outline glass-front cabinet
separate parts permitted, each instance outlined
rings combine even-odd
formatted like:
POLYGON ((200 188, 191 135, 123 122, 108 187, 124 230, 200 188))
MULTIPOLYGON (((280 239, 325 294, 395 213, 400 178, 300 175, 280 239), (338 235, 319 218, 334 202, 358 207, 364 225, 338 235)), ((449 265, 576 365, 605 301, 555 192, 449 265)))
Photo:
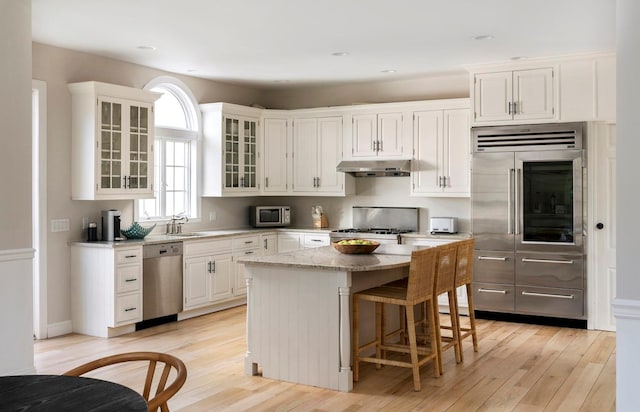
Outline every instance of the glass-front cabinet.
POLYGON ((161 94, 141 90, 95 82, 69 84, 73 99, 72 198, 77 199, 136 199, 153 197, 153 144, 154 140, 153 103, 161 94))
POLYGON ((258 194, 260 189, 259 162, 259 126, 260 109, 225 103, 208 103, 200 106, 203 113, 203 173, 203 196, 241 196, 258 194))

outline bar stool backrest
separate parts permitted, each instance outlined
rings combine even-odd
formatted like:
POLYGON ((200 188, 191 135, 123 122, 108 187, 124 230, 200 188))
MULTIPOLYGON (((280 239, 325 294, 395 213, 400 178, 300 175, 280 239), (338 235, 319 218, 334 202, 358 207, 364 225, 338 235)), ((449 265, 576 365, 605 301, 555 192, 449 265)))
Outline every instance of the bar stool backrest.
POLYGON ((457 287, 472 283, 473 272, 474 250, 475 240, 472 238, 457 242, 457 259, 456 278, 455 285, 457 287))
POLYGON ((412 252, 409 273, 407 288, 407 295, 406 299, 409 301, 418 301, 422 300, 433 295, 434 282, 438 252, 437 248, 428 248, 412 252))
POLYGON ((457 249, 456 242, 448 244, 440 245, 434 248, 438 250, 438 254, 436 274, 435 285, 435 294, 439 295, 455 288, 456 261, 457 249))

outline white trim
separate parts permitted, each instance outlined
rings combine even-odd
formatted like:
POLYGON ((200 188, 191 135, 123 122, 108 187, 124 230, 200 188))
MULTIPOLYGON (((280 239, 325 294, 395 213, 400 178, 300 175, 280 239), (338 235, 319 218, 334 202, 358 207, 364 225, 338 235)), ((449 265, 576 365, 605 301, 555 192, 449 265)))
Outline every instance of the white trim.
POLYGON ((47 294, 48 289, 47 254, 47 158, 47 83, 40 80, 32 80, 33 103, 32 130, 34 147, 33 158, 38 161, 33 163, 34 177, 37 173, 37 187, 33 187, 33 202, 39 202, 33 208, 38 214, 33 216, 33 236, 34 242, 33 246, 36 250, 33 272, 34 333, 36 338, 41 339, 47 338, 48 306, 47 294))
POLYGON ((34 258, 35 250, 32 248, 24 248, 22 249, 0 250, 0 262, 14 261, 27 260, 31 260, 34 258))
POLYGON ((59 336, 66 335, 72 333, 72 322, 69 320, 60 322, 48 325, 47 330, 47 338, 51 338, 59 336))
POLYGON ((614 315, 616 319, 621 319, 640 320, 640 300, 615 298, 612 304, 613 310, 614 315))

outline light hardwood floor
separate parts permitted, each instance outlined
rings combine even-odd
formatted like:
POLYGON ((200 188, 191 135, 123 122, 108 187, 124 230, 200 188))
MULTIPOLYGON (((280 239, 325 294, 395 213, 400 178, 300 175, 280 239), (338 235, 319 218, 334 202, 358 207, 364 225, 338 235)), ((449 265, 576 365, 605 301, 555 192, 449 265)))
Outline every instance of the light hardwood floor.
MULTIPOLYGON (((172 411, 452 411, 615 411, 615 333, 483 320, 478 320, 479 352, 474 354, 470 340, 464 342, 464 363, 456 365, 452 350, 445 353, 444 375, 433 379, 431 363, 421 369, 422 391, 413 392, 411 369, 388 367, 376 370, 373 364, 362 364, 360 381, 354 384, 354 392, 345 393, 244 375, 245 329, 246 308, 242 307, 156 327, 109 339, 96 338, 75 334, 35 342, 35 363, 38 374, 58 374, 87 361, 110 354, 128 351, 146 350, 168 352, 181 358, 187 364, 188 376, 185 386, 168 402, 172 411)), ((142 380, 142 366, 123 366, 119 370, 111 369, 90 376, 116 381, 136 389, 142 380)))

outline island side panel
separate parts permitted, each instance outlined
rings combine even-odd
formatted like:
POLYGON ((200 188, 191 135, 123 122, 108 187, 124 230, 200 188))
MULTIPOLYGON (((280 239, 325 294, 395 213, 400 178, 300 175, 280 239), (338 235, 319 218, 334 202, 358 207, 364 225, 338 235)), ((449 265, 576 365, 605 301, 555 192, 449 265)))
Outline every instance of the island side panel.
POLYGON ((349 287, 350 276, 347 272, 253 265, 245 265, 247 276, 251 278, 251 292, 248 303, 248 347, 245 370, 249 373, 254 371, 254 363, 260 366, 264 377, 322 387, 337 390, 349 391, 352 387, 340 388, 340 382, 351 381, 350 368, 345 372, 340 370, 340 312, 339 287, 349 287), (341 374, 349 373, 348 379, 340 378, 341 374))

